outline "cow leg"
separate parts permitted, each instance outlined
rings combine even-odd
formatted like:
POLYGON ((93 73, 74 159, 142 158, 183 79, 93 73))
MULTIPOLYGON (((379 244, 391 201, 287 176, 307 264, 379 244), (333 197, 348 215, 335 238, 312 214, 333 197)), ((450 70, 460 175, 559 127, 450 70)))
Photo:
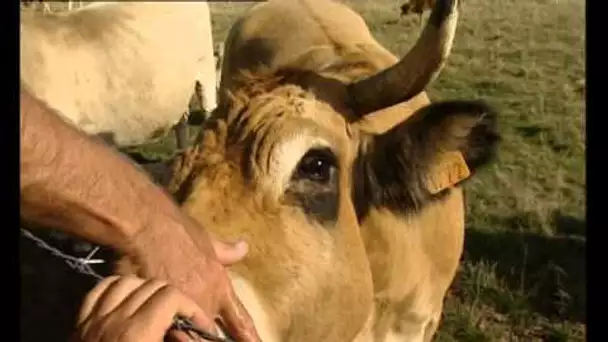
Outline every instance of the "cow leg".
POLYGON ((207 110, 207 106, 204 95, 203 94, 203 87, 201 82, 200 81, 196 81, 195 88, 195 95, 198 102, 203 122, 204 122, 209 118, 210 114, 207 110))
POLYGON ((221 42, 220 44, 215 44, 214 55, 216 63, 215 69, 216 67, 216 91, 218 91, 221 83, 221 78, 224 50, 224 46, 221 42))
POLYGON ((176 135, 176 145, 178 152, 183 150, 187 147, 188 141, 188 112, 185 112, 180 120, 174 128, 176 135))

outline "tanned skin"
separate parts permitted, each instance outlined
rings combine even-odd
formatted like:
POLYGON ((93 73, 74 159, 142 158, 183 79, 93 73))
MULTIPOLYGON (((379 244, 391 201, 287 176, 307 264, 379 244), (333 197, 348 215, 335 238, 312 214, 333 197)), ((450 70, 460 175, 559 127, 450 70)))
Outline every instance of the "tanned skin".
POLYGON ((228 333, 241 342, 260 341, 251 319, 233 291, 224 265, 236 262, 246 254, 246 244, 227 245, 215 240, 191 219, 183 214, 174 201, 145 174, 127 159, 101 141, 91 137, 69 124, 42 102, 35 98, 22 86, 20 97, 21 134, 20 211, 21 219, 30 226, 52 228, 84 238, 94 243, 111 247, 128 256, 143 277, 167 280, 192 298, 210 318, 205 328, 213 331, 213 319, 220 315, 228 333))

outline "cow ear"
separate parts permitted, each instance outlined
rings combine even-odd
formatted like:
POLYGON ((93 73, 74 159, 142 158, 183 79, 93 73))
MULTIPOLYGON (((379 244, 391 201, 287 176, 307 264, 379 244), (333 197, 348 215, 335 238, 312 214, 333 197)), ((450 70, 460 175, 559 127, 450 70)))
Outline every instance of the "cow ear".
POLYGON ((480 167, 489 163, 494 155, 500 138, 497 127, 497 117, 495 111, 484 102, 472 101, 446 101, 431 104, 418 110, 408 119, 380 135, 369 136, 363 143, 355 176, 360 187, 358 197, 363 196, 373 206, 405 211, 417 210, 428 201, 439 197, 447 191, 472 175, 480 167))

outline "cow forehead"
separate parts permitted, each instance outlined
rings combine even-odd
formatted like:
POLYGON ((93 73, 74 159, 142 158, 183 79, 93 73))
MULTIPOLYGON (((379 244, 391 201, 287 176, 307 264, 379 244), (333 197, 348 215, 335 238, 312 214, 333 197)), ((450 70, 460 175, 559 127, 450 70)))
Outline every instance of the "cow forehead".
POLYGON ((348 123, 349 112, 344 108, 331 104, 325 99, 320 99, 314 94, 297 85, 287 84, 263 93, 240 99, 241 104, 236 103, 228 120, 232 126, 238 127, 241 135, 257 135, 262 133, 275 139, 281 139, 296 133, 300 135, 308 135, 310 139, 315 138, 326 140, 332 149, 343 149, 350 138, 348 123))

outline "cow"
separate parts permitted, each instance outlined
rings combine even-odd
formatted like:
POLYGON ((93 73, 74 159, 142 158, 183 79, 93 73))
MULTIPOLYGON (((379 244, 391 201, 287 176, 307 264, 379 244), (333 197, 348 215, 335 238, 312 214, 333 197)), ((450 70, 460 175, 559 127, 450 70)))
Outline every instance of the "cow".
MULTIPOLYGON (((490 161, 499 143, 496 112, 482 101, 443 101, 431 103, 424 90, 441 70, 451 50, 458 17, 457 0, 438 0, 418 41, 400 60, 374 40, 363 18, 341 2, 330 0, 272 0, 255 5, 232 25, 225 43, 218 107, 210 120, 204 123, 194 145, 175 157, 165 179, 160 181, 182 206, 183 210, 220 239, 246 238, 251 250, 243 262, 229 268, 236 292, 252 316, 263 341, 430 341, 440 322, 444 297, 454 277, 462 253, 464 229, 464 203, 462 184, 490 161)), ((119 272, 129 272, 128 264, 122 262, 119 272)))
POLYGON ((52 11, 49 2, 37 0, 22 0, 20 3, 22 8, 34 10, 40 10, 40 7, 42 7, 42 11, 44 14, 53 12, 52 11))
POLYGON ((72 11, 73 9, 80 8, 83 6, 82 1, 68 1, 68 11, 72 11), (75 7, 74 8, 74 3, 77 6, 75 7))
POLYGON ((43 6, 43 11, 47 13, 54 12, 50 9, 53 7, 54 9, 57 8, 65 7, 65 10, 70 11, 83 6, 83 1, 67 1, 67 7, 65 6, 66 2, 49 1, 43 0, 38 0, 34 1, 30 0, 21 0, 21 3, 37 3, 43 6))
POLYGON ((20 45, 21 79, 37 96, 63 115, 64 119, 89 134, 103 137, 108 143, 121 148, 135 146, 154 141, 163 136, 177 124, 179 149, 185 147, 185 116, 191 97, 202 97, 204 110, 209 114, 216 106, 216 77, 209 9, 207 2, 97 2, 72 11, 54 12, 43 15, 36 11, 24 11, 21 15, 21 38, 20 45), (194 94, 196 81, 200 81, 202 94, 194 94))

